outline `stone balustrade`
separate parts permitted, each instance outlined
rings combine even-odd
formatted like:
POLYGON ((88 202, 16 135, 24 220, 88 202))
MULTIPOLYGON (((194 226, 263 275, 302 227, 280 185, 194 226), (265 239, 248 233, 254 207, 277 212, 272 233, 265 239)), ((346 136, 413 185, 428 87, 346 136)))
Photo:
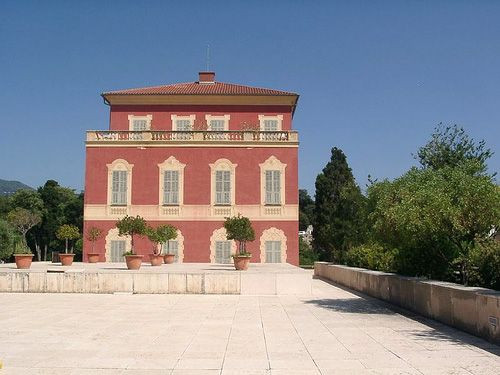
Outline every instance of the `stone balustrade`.
POLYGON ((92 130, 87 132, 86 142, 91 144, 120 142, 123 143, 141 143, 145 142, 172 143, 227 143, 252 143, 256 142, 261 143, 283 143, 298 144, 298 133, 295 131, 110 131, 92 130))

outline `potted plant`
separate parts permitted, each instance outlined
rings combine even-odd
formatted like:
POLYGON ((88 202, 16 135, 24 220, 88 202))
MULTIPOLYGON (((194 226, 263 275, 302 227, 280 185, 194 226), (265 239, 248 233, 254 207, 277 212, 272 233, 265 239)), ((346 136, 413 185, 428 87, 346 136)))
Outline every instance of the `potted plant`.
POLYGON ((28 269, 31 267, 33 255, 29 247, 22 245, 16 244, 14 250, 14 256, 16 265, 18 269, 28 269))
POLYGON ((59 253, 59 258, 63 266, 71 266, 75 255, 73 252, 73 247, 71 253, 68 252, 68 244, 70 240, 76 239, 80 237, 79 228, 73 225, 65 224, 58 228, 56 233, 56 237, 60 240, 65 240, 65 253, 59 253))
POLYGON ((175 256, 175 254, 171 254, 161 255, 161 244, 166 242, 177 237, 177 229, 171 225, 162 225, 155 228, 149 226, 146 231, 146 235, 153 244, 153 251, 150 257, 152 266, 158 266, 162 264, 165 258, 165 263, 172 263, 175 256), (170 256, 171 256, 168 261, 167 260, 167 256, 170 256))
POLYGON ((255 233, 253 228, 249 219, 238 214, 238 216, 227 218, 226 219, 224 224, 227 234, 226 236, 228 240, 234 240, 238 242, 238 253, 233 255, 233 259, 236 270, 247 270, 251 257, 251 253, 246 250, 246 243, 255 239, 255 233))
POLYGON ((92 227, 87 230, 87 240, 91 242, 91 250, 92 251, 87 254, 89 263, 98 263, 100 254, 99 253, 95 253, 94 250, 95 242, 101 237, 102 233, 102 229, 96 227, 92 227))
POLYGON ((21 244, 16 244, 14 252, 14 255, 17 268, 24 269, 29 269, 32 262, 33 255, 27 244, 26 235, 30 229, 41 222, 41 216, 29 210, 22 208, 17 208, 8 213, 7 218, 11 224, 21 235, 21 244))
POLYGON ((140 269, 142 262, 143 255, 136 255, 134 247, 134 235, 145 235, 147 227, 146 221, 142 217, 138 216, 134 217, 126 215, 126 216, 117 222, 116 225, 119 231, 119 236, 131 236, 131 247, 130 251, 124 253, 125 258, 126 260, 127 268, 131 270, 136 270, 140 269))

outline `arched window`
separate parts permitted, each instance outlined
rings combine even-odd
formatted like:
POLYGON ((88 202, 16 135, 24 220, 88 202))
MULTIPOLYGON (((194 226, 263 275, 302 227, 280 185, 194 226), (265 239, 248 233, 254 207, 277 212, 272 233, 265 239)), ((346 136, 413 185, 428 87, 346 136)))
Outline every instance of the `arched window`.
POLYGON ((221 228, 214 230, 210 239, 210 263, 231 263, 232 261, 231 255, 236 254, 236 244, 234 240, 227 240, 227 233, 225 228, 221 228))
POLYGON ((287 240, 286 236, 283 231, 272 226, 271 228, 264 230, 260 238, 260 259, 261 263, 286 263, 287 255, 287 240))

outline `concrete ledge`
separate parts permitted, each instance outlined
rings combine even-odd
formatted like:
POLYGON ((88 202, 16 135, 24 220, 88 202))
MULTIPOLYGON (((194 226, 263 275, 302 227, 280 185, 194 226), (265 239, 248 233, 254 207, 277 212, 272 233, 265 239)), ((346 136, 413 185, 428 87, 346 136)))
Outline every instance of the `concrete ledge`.
POLYGON ((254 295, 311 295, 312 279, 310 272, 290 265, 251 265, 255 268, 245 271, 235 271, 231 265, 224 269, 221 265, 197 264, 192 264, 158 267, 144 267, 137 271, 124 270, 123 265, 102 264, 98 267, 82 264, 77 267, 58 267, 51 266, 44 268, 40 264, 38 269, 19 270, 12 267, 0 267, 0 292, 61 293, 93 293, 110 294, 115 293, 156 294, 166 293, 177 294, 231 294, 254 295))
POLYGON ((325 262, 315 262, 314 275, 334 282, 373 297, 378 298, 419 314, 428 317, 486 339, 500 345, 500 292, 482 288, 466 287, 456 284, 411 277, 406 277, 394 274, 332 264, 325 262))

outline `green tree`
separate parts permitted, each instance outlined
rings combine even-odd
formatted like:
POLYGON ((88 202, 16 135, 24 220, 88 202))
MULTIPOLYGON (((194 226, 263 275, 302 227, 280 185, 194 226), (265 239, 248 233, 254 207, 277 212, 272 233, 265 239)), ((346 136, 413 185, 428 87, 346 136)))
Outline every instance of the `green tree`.
POLYGON ((305 231, 309 225, 314 225, 314 210, 315 204, 313 200, 305 189, 299 189, 299 230, 305 231))
POLYGON ((317 262, 317 256, 312 249, 312 247, 301 237, 299 237, 299 263, 301 266, 304 265, 313 265, 316 260, 317 262))
POLYGON ((227 240, 234 240, 238 242, 238 250, 240 255, 250 255, 246 250, 246 243, 250 242, 255 240, 255 232, 253 228, 249 219, 238 214, 238 216, 231 217, 227 217, 224 223, 224 227, 227 233, 227 240))
POLYGON ((374 202, 374 208, 370 215, 373 225, 374 236, 383 243, 398 249, 398 270, 405 273, 427 276, 435 278, 451 278, 454 272, 458 271, 464 284, 467 284, 471 268, 470 254, 476 245, 476 238, 485 238, 492 228, 500 226, 500 189, 493 181, 491 176, 472 174, 471 169, 475 168, 475 162, 471 161, 472 167, 468 162, 457 166, 444 166, 438 169, 432 168, 423 169, 413 168, 403 176, 391 182, 385 181, 372 185, 368 190, 369 200, 374 202))
POLYGON ((21 235, 21 251, 31 252, 28 246, 27 241, 27 234, 29 230, 39 223, 40 223, 41 219, 40 215, 24 208, 16 208, 8 213, 7 218, 10 223, 21 235))
POLYGON ((18 240, 18 237, 15 232, 11 225, 7 222, 3 220, 0 220, 0 260, 6 260, 10 258, 13 254, 15 245, 18 240))
POLYGON ((65 253, 68 254, 68 244, 70 240, 74 240, 79 238, 80 236, 79 228, 73 225, 64 224, 57 229, 56 236, 59 240, 64 240, 65 242, 65 253))
POLYGON ((314 238, 314 245, 319 254, 321 259, 342 262, 344 253, 350 248, 358 244, 364 239, 365 231, 365 199, 356 183, 351 170, 348 165, 346 157, 340 149, 334 147, 331 151, 331 158, 321 173, 317 176, 316 181, 315 207, 314 212, 315 219, 314 238))
POLYGON ((454 167, 466 164, 473 167, 472 172, 485 173, 487 169, 486 161, 494 154, 491 150, 485 147, 485 140, 477 142, 467 134, 463 128, 456 125, 450 126, 444 126, 441 122, 435 129, 429 141, 419 149, 415 157, 424 168, 439 169, 445 167, 454 167))
POLYGON ((55 234, 60 226, 64 224, 76 225, 81 232, 83 228, 83 194, 76 194, 72 189, 61 187, 56 180, 48 180, 44 185, 37 190, 44 204, 44 210, 42 222, 36 229, 36 233, 38 241, 44 248, 44 259, 46 259, 47 248, 57 249, 63 247, 63 241, 58 240, 55 234))
POLYGON ((164 243, 177 237, 177 228, 171 225, 167 224, 168 225, 162 225, 155 228, 148 226, 145 233, 148 238, 153 244, 153 254, 158 256, 161 252, 160 245, 164 243))
POLYGON ((142 217, 138 216, 134 217, 127 215, 118 221, 117 220, 116 226, 119 231, 119 236, 131 236, 131 246, 130 255, 135 254, 134 241, 134 236, 139 235, 145 235, 147 230, 147 226, 146 222, 142 217))
POLYGON ((101 237, 103 232, 101 228, 95 227, 91 227, 87 230, 86 235, 86 237, 89 242, 91 242, 91 253, 94 253, 95 242, 101 237))

